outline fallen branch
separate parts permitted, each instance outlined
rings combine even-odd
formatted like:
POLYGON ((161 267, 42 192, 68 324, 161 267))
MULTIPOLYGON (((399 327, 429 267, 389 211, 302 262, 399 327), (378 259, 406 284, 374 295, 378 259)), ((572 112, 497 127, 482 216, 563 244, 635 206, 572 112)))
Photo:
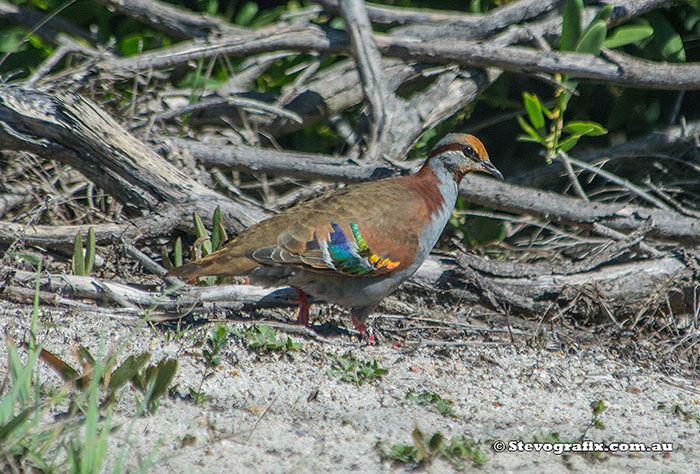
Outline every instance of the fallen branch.
POLYGON ((216 33, 234 34, 246 30, 234 26, 219 19, 205 14, 197 14, 175 7, 170 4, 154 0, 96 0, 100 3, 123 14, 134 18, 155 28, 163 31, 177 38, 187 39, 196 37, 205 38, 216 33))
MULTIPOLYGON (((465 199, 476 204, 516 214, 527 214, 556 222, 591 227, 595 222, 619 230, 634 231, 644 227, 648 221, 652 225, 648 236, 662 239, 690 243, 700 243, 700 219, 671 211, 646 208, 634 205, 587 202, 552 192, 502 182, 476 175, 467 175, 460 186, 460 195, 465 199)), ((182 147, 192 153, 196 159, 209 166, 224 166, 246 171, 258 171, 285 176, 336 181, 358 181, 386 175, 388 169, 369 165, 344 166, 344 161, 332 157, 257 149, 243 146, 222 146, 206 145, 181 139, 165 139, 160 144, 171 150, 182 147)))
MULTIPOLYGON (((397 37, 375 34, 374 38, 381 53, 386 56, 434 64, 456 64, 469 67, 493 67, 513 72, 561 74, 576 78, 649 89, 690 90, 700 88, 700 65, 694 63, 682 64, 663 63, 644 60, 606 50, 602 50, 602 59, 583 53, 546 51, 535 49, 469 41, 423 41, 408 37, 397 37)), ((128 79, 134 74, 147 69, 167 69, 192 61, 217 57, 224 55, 242 57, 281 49, 305 52, 323 52, 343 54, 351 54, 351 46, 347 35, 342 32, 312 25, 300 26, 275 25, 232 39, 195 41, 122 59, 108 58, 97 66, 110 76, 120 79, 128 79)), ((80 67, 73 74, 79 74, 80 67)))
MULTIPOLYGON (((657 259, 615 264, 582 265, 578 270, 563 274, 553 265, 548 272, 539 266, 515 265, 508 262, 499 262, 470 255, 457 257, 457 266, 452 259, 430 257, 409 282, 432 290, 440 288, 457 298, 460 304, 486 306, 507 307, 531 314, 551 314, 551 308, 567 307, 568 303, 578 299, 592 288, 604 294, 618 320, 632 319, 641 311, 656 311, 649 303, 649 295, 673 281, 676 292, 669 294, 669 301, 678 312, 693 311, 694 271, 678 256, 668 256, 657 259)), ((290 306, 289 300, 296 294, 291 288, 273 290, 250 285, 223 285, 211 287, 186 286, 175 291, 146 291, 123 284, 94 278, 68 275, 41 275, 39 289, 63 296, 67 294, 104 303, 114 303, 127 308, 139 307, 152 310, 188 312, 194 309, 212 310, 217 307, 236 310, 257 308, 290 306)), ((0 273, 6 274, 3 291, 34 284, 36 273, 2 267, 0 273)))
MULTIPOLYGON (((385 24, 408 24, 429 25, 442 28, 452 26, 458 26, 471 31, 471 39, 483 38, 513 24, 528 21, 555 9, 561 2, 561 0, 520 0, 482 14, 474 13, 470 14, 424 9, 397 8, 391 6, 367 5, 367 10, 369 17, 373 22, 385 24)), ((339 12, 338 0, 316 0, 332 12, 339 12)))
POLYGON ((127 132, 106 113, 95 104, 74 93, 50 93, 17 87, 0 88, 0 149, 24 150, 69 164, 121 202, 130 210, 141 212, 154 209, 163 202, 180 208, 182 213, 198 212, 204 219, 211 215, 218 205, 231 229, 238 231, 263 218, 265 214, 249 206, 245 206, 208 189, 190 178, 179 169, 159 156, 127 132))

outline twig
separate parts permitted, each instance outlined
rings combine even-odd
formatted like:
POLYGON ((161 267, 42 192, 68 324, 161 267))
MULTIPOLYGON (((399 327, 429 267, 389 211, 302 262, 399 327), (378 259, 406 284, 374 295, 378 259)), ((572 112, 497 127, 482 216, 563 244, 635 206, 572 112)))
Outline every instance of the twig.
POLYGON ((60 36, 58 32, 62 31, 68 34, 82 39, 91 44, 99 43, 97 35, 90 33, 59 17, 57 17, 55 12, 48 15, 38 10, 33 10, 25 8, 0 0, 0 17, 4 20, 22 25, 33 30, 31 34, 36 34, 45 41, 57 45, 61 43, 65 38, 60 36))
POLYGON ((657 186, 651 181, 650 177, 645 178, 645 184, 677 211, 686 216, 692 216, 690 217, 700 218, 700 212, 694 210, 688 209, 680 204, 677 200, 674 199, 657 186))
POLYGON ((559 150, 557 154, 558 159, 563 165, 566 171, 570 181, 577 195, 586 202, 590 201, 588 197, 585 193, 571 165, 571 160, 567 153, 559 150))
MULTIPOLYGON (((296 78, 292 84, 284 88, 279 98, 277 99, 276 104, 278 107, 282 107, 288 103, 289 103, 292 98, 297 95, 302 88, 301 86, 319 70, 321 65, 322 59, 321 57, 315 57, 311 63, 307 65, 302 73, 296 78)), ((300 124, 302 122, 300 118, 300 124)))
POLYGON ((397 105, 388 87, 381 68, 381 56, 372 35, 372 29, 363 0, 339 0, 340 8, 349 31, 357 66, 365 95, 370 105, 372 128, 367 153, 370 160, 376 160, 379 152, 383 149, 383 143, 387 136, 387 126, 391 121, 397 105))
MULTIPOLYGON (((465 32, 469 32, 469 38, 474 39, 483 38, 513 24, 530 20, 556 8, 562 2, 559 0, 520 0, 482 14, 465 14, 461 12, 449 12, 425 9, 396 8, 391 6, 367 5, 367 11, 372 22, 390 24, 408 24, 429 25, 433 27, 443 28, 451 26, 459 27, 465 32)), ((318 0, 323 6, 337 12, 339 0, 318 0)))
POLYGON ((507 341, 497 342, 475 341, 464 341, 456 342, 433 340, 421 340, 417 341, 406 341, 401 344, 403 345, 413 347, 499 347, 512 345, 512 342, 507 341))
POLYGON ((250 429, 246 439, 249 440, 260 422, 281 395, 284 392, 280 391, 270 403, 266 407, 256 420, 252 427, 250 429))
POLYGON ((77 52, 88 57, 95 56, 97 52, 88 48, 85 46, 72 41, 72 39, 62 37, 61 40, 62 44, 35 70, 25 84, 30 87, 34 87, 44 76, 48 75, 55 66, 68 54, 77 52))
POLYGON ((224 98, 214 98, 202 99, 196 103, 179 108, 178 109, 156 115, 156 119, 166 121, 179 116, 204 110, 215 107, 228 106, 243 108, 249 111, 265 113, 287 118, 298 123, 303 123, 302 118, 297 114, 293 112, 277 106, 252 99, 231 96, 224 98))
POLYGON ((100 3, 123 14, 137 19, 178 38, 205 38, 216 32, 224 33, 230 35, 246 30, 226 23, 219 19, 203 13, 193 13, 177 8, 170 4, 154 0, 131 0, 127 1, 115 0, 96 0, 100 3))
POLYGON ((48 15, 43 18, 27 32, 20 42, 16 44, 8 50, 0 58, 0 67, 6 60, 12 54, 33 35, 53 19, 62 11, 73 4, 77 0, 68 0, 62 5, 48 15))
POLYGON ((582 161, 569 157, 570 163, 578 167, 586 170, 609 181, 624 187, 637 196, 647 201, 660 209, 668 211, 673 211, 670 207, 661 201, 655 198, 627 180, 619 177, 616 175, 602 169, 602 165, 599 167, 592 166, 582 161))

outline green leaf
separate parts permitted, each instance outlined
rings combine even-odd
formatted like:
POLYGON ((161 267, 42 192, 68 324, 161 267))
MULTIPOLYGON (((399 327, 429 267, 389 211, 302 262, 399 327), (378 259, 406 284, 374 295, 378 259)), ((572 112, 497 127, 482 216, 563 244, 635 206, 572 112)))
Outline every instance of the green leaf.
POLYGON ((616 48, 643 40, 649 37, 654 33, 654 29, 648 25, 643 25, 627 25, 614 29, 605 41, 604 40, 603 47, 611 49, 616 48))
POLYGON ((215 209, 213 216, 212 225, 212 234, 211 239, 212 245, 212 249, 216 250, 221 242, 221 238, 219 226, 222 222, 222 218, 220 206, 215 209))
POLYGON ((195 230, 197 238, 206 237, 208 237, 208 234, 204 225, 201 219, 196 212, 193 212, 193 220, 195 228, 195 230))
POLYGON ((560 42, 560 51, 573 51, 580 38, 582 29, 582 22, 583 0, 565 0, 564 2, 562 15, 563 19, 562 26, 562 32, 560 42))
POLYGON ((564 128, 563 130, 569 133, 579 135, 583 135, 598 136, 606 134, 608 131, 604 127, 599 124, 595 122, 585 121, 573 121, 565 124, 564 128))
POLYGON ((428 446, 431 452, 437 452, 441 447, 444 440, 444 436, 438 431, 431 436, 428 442, 428 446))
POLYGON ((168 387, 174 376, 177 368, 177 361, 170 359, 171 360, 161 361, 158 365, 155 380, 147 402, 149 412, 153 413, 156 411, 160 397, 166 392, 168 387))
POLYGON ((227 234, 223 225, 221 222, 218 222, 218 227, 220 238, 219 246, 222 246, 228 239, 227 234))
POLYGON ((174 266, 171 260, 170 260, 167 248, 164 244, 161 249, 161 254, 162 258, 163 266, 166 270, 170 270, 175 267, 174 266))
POLYGON ((607 30, 607 25, 605 21, 599 20, 590 26, 579 42, 576 47, 576 52, 580 53, 598 55, 601 47, 606 38, 607 30))
POLYGON ((581 135, 573 135, 560 142, 558 148, 560 151, 567 152, 576 145, 578 141, 581 137, 581 135))
POLYGON ((0 441, 2 441, 10 434, 22 424, 34 410, 33 406, 32 408, 28 408, 21 412, 3 426, 0 426, 0 441))
POLYGON ((85 252, 85 274, 90 275, 92 269, 94 264, 95 259, 95 255, 96 239, 94 229, 90 226, 88 233, 87 246, 85 252))
POLYGON ((612 13, 614 8, 613 4, 605 4, 600 7, 594 18, 590 22, 584 34, 598 21, 603 21, 607 23, 607 21, 612 13))
POLYGON ((684 47, 681 37, 675 30, 672 24, 663 16, 657 12, 653 12, 648 15, 648 20, 654 30, 654 34, 651 41, 652 44, 661 58, 667 61, 674 62, 686 62, 686 57, 684 47))
POLYGON ((26 262, 33 266, 38 267, 40 262, 40 258, 35 255, 30 254, 28 253, 20 252, 15 255, 22 258, 25 262, 26 262))
POLYGON ((85 276, 85 270, 82 239, 80 232, 78 232, 75 239, 74 244, 74 249, 72 263, 72 271, 74 275, 85 276))
POLYGON ((46 349, 42 349, 39 354, 42 361, 43 361, 58 373, 63 380, 69 382, 73 382, 80 387, 81 383, 79 372, 61 359, 46 349))
POLYGON ((530 136, 532 141, 545 145, 545 138, 539 134, 525 121, 522 117, 518 116, 517 119, 522 129, 530 136))
POLYGON ((183 258, 182 241, 180 237, 179 236, 176 240, 174 248, 174 264, 177 268, 178 267, 183 265, 183 258))
POLYGON ((8 29, 3 28, 3 33, 0 37, 0 53, 15 53, 23 51, 27 49, 27 45, 22 43, 25 36, 25 29, 18 27, 6 28, 8 29))
POLYGON ((136 356, 132 355, 127 358, 118 368, 113 371, 110 378, 109 387, 110 391, 115 391, 137 375, 142 366, 149 360, 151 353, 145 352, 136 356))
POLYGON ((93 367, 97 364, 94 358, 91 354, 88 348, 84 346, 79 346, 77 350, 78 355, 83 363, 87 363, 91 366, 93 367))
POLYGON ((247 26, 253 21, 259 10, 258 4, 253 2, 249 2, 244 4, 236 15, 233 22, 234 24, 242 26, 247 26))
POLYGON ((531 122, 535 129, 539 129, 544 127, 545 122, 541 104, 539 98, 535 95, 525 92, 523 95, 524 100, 524 104, 531 122))

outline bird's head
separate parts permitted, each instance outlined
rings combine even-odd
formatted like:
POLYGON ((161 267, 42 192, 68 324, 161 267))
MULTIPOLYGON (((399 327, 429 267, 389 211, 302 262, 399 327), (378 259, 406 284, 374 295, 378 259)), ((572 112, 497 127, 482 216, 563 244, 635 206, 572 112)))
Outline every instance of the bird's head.
POLYGON ((459 183, 464 175, 471 172, 478 171, 487 173, 501 180, 505 179, 499 170, 490 162, 485 148, 481 141, 472 135, 455 133, 447 135, 437 143, 428 156, 428 162, 434 169, 441 168, 452 174, 456 182, 459 183))

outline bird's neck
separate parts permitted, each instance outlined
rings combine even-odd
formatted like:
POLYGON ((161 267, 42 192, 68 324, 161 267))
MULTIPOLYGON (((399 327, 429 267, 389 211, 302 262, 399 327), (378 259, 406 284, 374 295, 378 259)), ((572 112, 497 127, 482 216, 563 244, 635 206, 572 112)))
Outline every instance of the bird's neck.
POLYGON ((451 212, 456 202, 458 189, 458 184, 453 175, 444 167, 439 166, 439 162, 429 159, 421 168, 418 172, 408 177, 411 185, 416 191, 425 201, 432 215, 445 213, 445 211, 451 212))

